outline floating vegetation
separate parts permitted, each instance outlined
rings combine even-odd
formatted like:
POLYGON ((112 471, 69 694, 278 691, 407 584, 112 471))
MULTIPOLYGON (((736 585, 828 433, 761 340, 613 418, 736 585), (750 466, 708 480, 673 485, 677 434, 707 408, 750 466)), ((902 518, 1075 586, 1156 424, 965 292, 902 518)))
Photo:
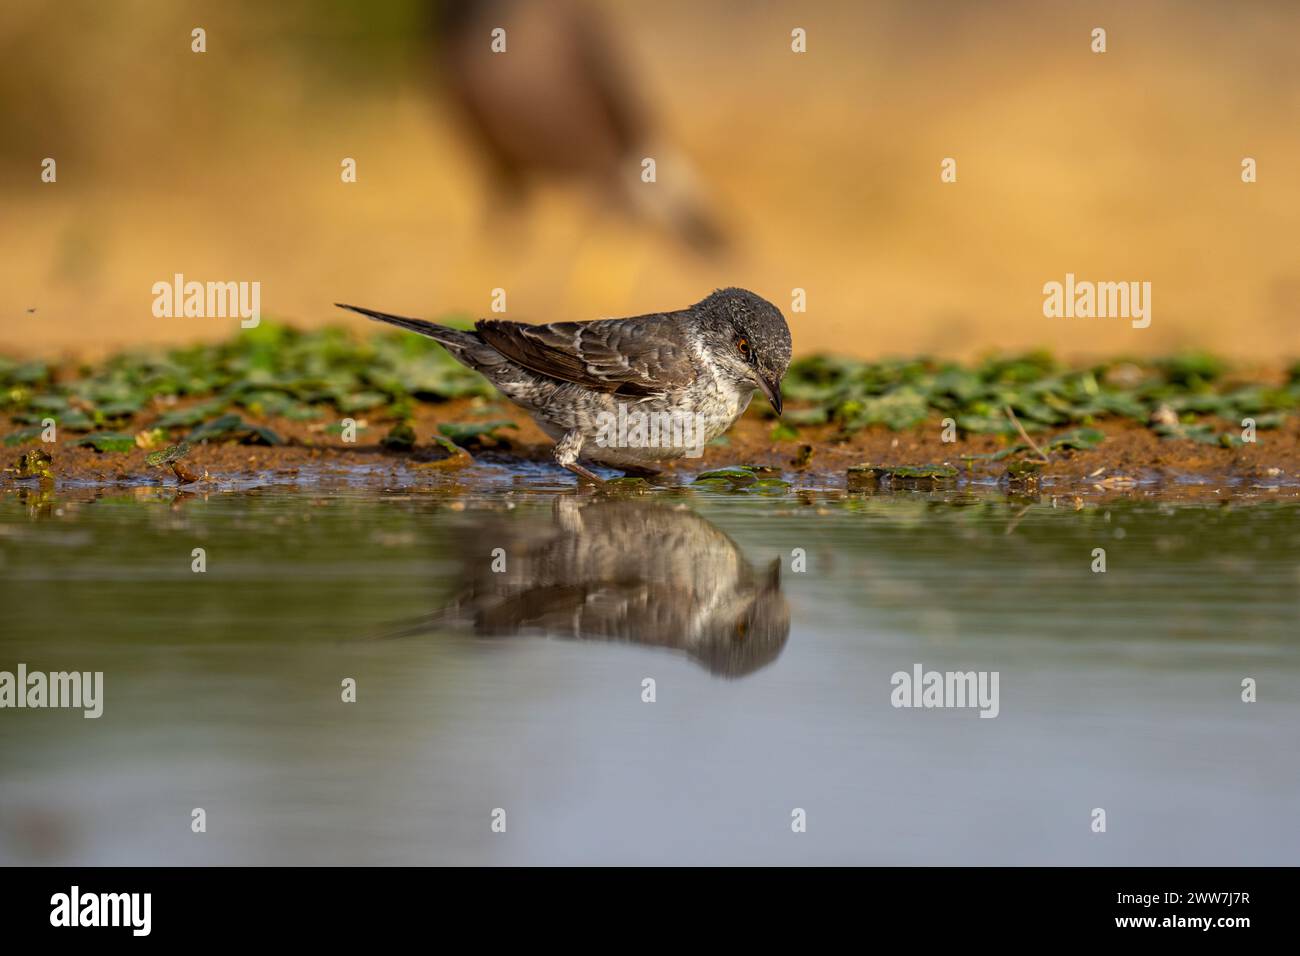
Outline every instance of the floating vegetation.
POLYGON ((621 476, 604 481, 598 490, 603 494, 623 496, 637 496, 650 494, 652 489, 649 483, 643 478, 635 476, 621 476))
POLYGON ((1042 461, 1031 459, 1020 459, 1007 463, 1006 474, 1012 481, 1027 481, 1036 480, 1045 465, 1042 461))
POLYGON ((743 491, 770 494, 783 494, 790 488, 790 483, 779 477, 778 470, 769 466, 748 465, 701 472, 691 484, 703 490, 729 492, 743 491))
POLYGON ((694 483, 718 482, 736 485, 745 485, 754 483, 758 478, 752 470, 742 467, 733 467, 702 472, 696 476, 694 483))
POLYGON ((955 479, 959 471, 954 466, 943 464, 888 466, 863 463, 849 468, 847 474, 848 490, 867 490, 875 487, 882 483, 910 485, 933 485, 955 479))

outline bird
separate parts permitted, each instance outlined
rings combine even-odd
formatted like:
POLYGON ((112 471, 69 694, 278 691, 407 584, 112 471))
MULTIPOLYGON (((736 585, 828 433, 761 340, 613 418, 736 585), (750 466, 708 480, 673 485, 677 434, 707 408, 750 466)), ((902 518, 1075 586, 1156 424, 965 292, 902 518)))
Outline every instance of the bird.
POLYGON ((734 541, 710 521, 691 511, 644 500, 601 497, 591 500, 559 495, 552 504, 549 521, 529 509, 504 521, 499 515, 475 516, 453 532, 461 569, 453 598, 433 612, 389 627, 375 638, 404 638, 447 629, 467 629, 485 638, 535 634, 582 641, 631 643, 681 652, 719 677, 743 678, 776 659, 790 637, 790 609, 780 584, 781 558, 764 567, 751 564, 734 541), (504 567, 495 567, 485 554, 484 541, 495 542, 509 559, 504 567))
POLYGON ((524 409, 555 442, 555 461, 592 485, 604 482, 581 463, 587 461, 634 473, 654 472, 658 463, 700 454, 704 445, 721 435, 745 412, 755 391, 763 393, 779 418, 782 411, 781 382, 791 362, 791 334, 785 318, 776 306, 754 293, 740 288, 723 288, 684 310, 627 317, 534 325, 502 319, 480 319, 472 332, 343 303, 335 306, 433 338, 461 363, 483 374, 507 399, 524 409))
POLYGON ((657 129, 634 73, 601 9, 583 0, 549 0, 545 5, 522 0, 452 0, 434 7, 429 23, 448 100, 470 139, 476 144, 496 197, 508 206, 516 204, 539 181, 568 180, 586 184, 606 205, 622 210, 638 220, 659 226, 701 253, 719 253, 728 243, 707 191, 688 159, 657 129), (641 180, 646 157, 657 161, 656 183, 651 187, 641 180), (499 31, 500 44, 494 47, 493 34, 499 31))

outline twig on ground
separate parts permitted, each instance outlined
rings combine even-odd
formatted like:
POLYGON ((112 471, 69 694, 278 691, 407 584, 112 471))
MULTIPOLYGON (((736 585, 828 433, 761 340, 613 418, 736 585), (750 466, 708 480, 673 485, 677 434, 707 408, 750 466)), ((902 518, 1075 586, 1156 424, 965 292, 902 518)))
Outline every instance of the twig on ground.
POLYGON ((1049 460, 1046 455, 1033 440, 1022 426, 1010 405, 1005 406, 1005 412, 1018 431, 1021 437, 1037 455, 1044 464, 1049 463, 1049 460))

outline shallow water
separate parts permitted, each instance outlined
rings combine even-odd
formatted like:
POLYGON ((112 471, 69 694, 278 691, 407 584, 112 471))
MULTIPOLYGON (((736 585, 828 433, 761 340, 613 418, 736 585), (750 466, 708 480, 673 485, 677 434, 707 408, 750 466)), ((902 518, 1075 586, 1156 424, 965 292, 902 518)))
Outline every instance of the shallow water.
POLYGON ((1262 502, 1211 507, 1146 501, 1074 506, 992 492, 779 498, 680 494, 612 501, 526 490, 457 496, 335 487, 257 488, 189 497, 156 487, 0 494, 1 669, 104 671, 104 713, 96 720, 71 710, 0 710, 0 863, 475 863, 1294 864, 1300 856, 1300 747, 1300 525, 1297 505, 1262 502), (923 670, 998 672, 997 711, 892 707, 892 674, 923 670), (192 808, 206 810, 207 832, 191 833, 192 808), (1256 679, 1258 702, 1242 702, 1242 679, 1256 679), (1092 833, 1093 808, 1106 810, 1106 833, 1092 833), (356 703, 341 701, 343 679, 356 679, 356 703), (791 832, 793 809, 806 811, 807 832, 791 832), (192 549, 205 549, 206 572, 192 571, 192 549), (1106 573, 1093 573, 1095 548, 1106 549, 1106 573), (494 809, 505 809, 506 833, 492 832, 494 809), (644 679, 655 680, 655 702, 642 701, 644 679))

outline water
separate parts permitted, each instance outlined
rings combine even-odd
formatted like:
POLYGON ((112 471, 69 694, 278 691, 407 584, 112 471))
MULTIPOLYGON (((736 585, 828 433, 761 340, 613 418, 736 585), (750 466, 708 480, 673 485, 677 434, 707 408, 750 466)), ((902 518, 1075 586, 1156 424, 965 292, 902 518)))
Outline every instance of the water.
POLYGON ((1086 505, 986 492, 855 497, 673 496, 606 502, 536 491, 376 492, 341 485, 304 491, 260 486, 182 498, 162 488, 30 490, 0 494, 0 669, 104 671, 104 714, 95 721, 69 710, 0 711, 0 862, 83 864, 484 863, 1293 864, 1299 855, 1300 527, 1297 505, 1260 500, 1212 507, 1139 500, 1086 505), (984 720, 976 709, 904 709, 891 706, 891 675, 923 669, 999 672, 998 717, 984 720), (1242 702, 1242 679, 1257 680, 1258 702, 1242 702), (206 833, 190 831, 194 807, 206 811, 206 833), (1106 833, 1092 833, 1093 808, 1106 810, 1106 833), (343 679, 356 680, 356 703, 341 701, 343 679), (791 832, 794 808, 806 811, 807 832, 791 832), (206 573, 192 571, 193 548, 205 549, 206 573), (506 833, 491 832, 495 809, 505 809, 506 833), (1105 548, 1107 572, 1093 573, 1095 548, 1105 548), (644 679, 654 679, 655 702, 642 702, 644 679))

